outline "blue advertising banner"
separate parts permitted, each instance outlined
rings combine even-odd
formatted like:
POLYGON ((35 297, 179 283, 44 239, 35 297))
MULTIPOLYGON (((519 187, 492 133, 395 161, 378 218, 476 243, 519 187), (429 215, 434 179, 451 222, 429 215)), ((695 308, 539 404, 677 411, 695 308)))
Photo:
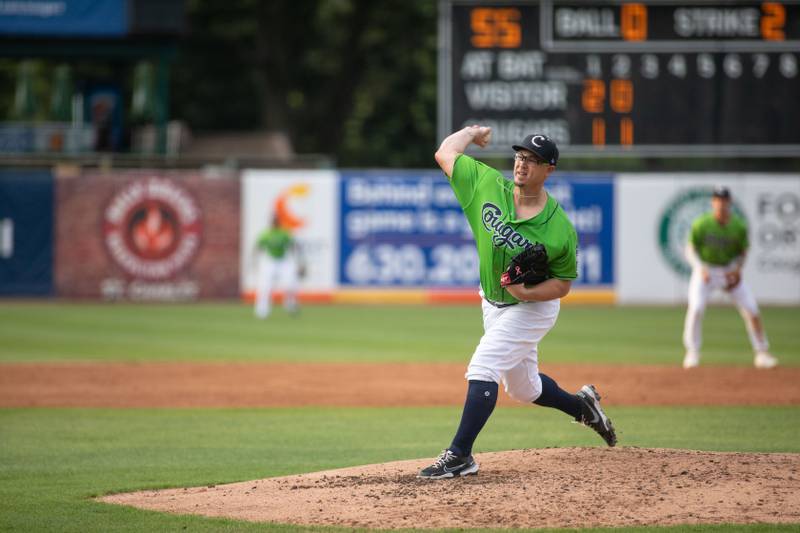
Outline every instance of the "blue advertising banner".
POLYGON ((53 282, 53 181, 51 174, 45 171, 11 170, 0 170, 0 296, 31 296, 52 294, 53 282))
MULTIPOLYGON (((341 182, 340 285, 352 287, 427 287, 474 288, 479 284, 478 259, 471 232, 446 178, 439 171, 359 171, 343 172, 341 182)), ((614 284, 613 215, 614 190, 612 176, 562 176, 549 181, 547 189, 560 202, 575 225, 579 235, 579 278, 574 285, 586 287, 605 286, 614 284)))
POLYGON ((341 286, 388 287, 477 287, 478 281, 477 254, 471 232, 446 178, 440 171, 343 171, 341 180, 340 281, 341 286))
POLYGON ((128 29, 128 0, 0 0, 0 34, 39 36, 72 36, 77 37, 124 36, 128 29))
POLYGON ((614 284, 614 183, 611 175, 590 176, 582 176, 559 175, 548 180, 546 187, 549 193, 558 200, 573 223, 578 234, 578 279, 573 283, 574 287, 610 286, 614 284))

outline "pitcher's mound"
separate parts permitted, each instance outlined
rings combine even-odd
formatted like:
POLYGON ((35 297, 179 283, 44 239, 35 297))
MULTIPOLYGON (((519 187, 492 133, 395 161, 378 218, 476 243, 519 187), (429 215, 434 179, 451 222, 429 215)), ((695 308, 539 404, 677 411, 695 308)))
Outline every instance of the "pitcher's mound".
POLYGON ((292 524, 379 528, 581 527, 682 524, 687 523, 800 523, 800 454, 729 453, 623 447, 614 449, 598 448, 541 449, 477 454, 480 474, 463 478, 433 481, 415 478, 418 471, 429 464, 431 459, 403 461, 216 486, 129 493, 102 497, 102 501, 168 512, 292 524))

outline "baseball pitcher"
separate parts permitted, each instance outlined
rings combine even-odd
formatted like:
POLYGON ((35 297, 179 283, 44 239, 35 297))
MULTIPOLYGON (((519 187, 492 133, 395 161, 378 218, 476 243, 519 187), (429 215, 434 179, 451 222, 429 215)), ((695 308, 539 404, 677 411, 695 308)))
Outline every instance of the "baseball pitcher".
POLYGON ((729 293, 745 322, 755 355, 754 364, 756 368, 774 368, 779 362, 768 351, 768 343, 763 327, 757 303, 750 289, 742 279, 741 273, 749 243, 745 221, 731 212, 731 194, 726 187, 719 186, 713 190, 711 203, 712 211, 700 216, 693 222, 686 250, 687 261, 693 266, 689 285, 687 314, 685 320, 683 339, 686 351, 683 362, 683 368, 693 368, 699 365, 702 340, 702 322, 708 298, 714 290, 721 289, 729 293))
POLYGON ((511 149, 515 150, 513 181, 509 181, 498 171, 462 153, 472 142, 482 148, 490 142, 491 128, 474 125, 453 133, 443 141, 435 155, 436 161, 447 176, 472 230, 478 248, 484 334, 473 354, 466 373, 468 388, 460 425, 452 442, 433 463, 419 473, 419 477, 433 479, 449 478, 477 473, 479 466, 472 456, 473 444, 495 407, 500 383, 511 397, 521 402, 557 408, 598 433, 610 447, 616 444, 615 430, 599 403, 600 397, 593 385, 585 385, 575 394, 566 393, 552 378, 538 372, 538 344, 556 322, 562 297, 568 294, 572 280, 577 277, 576 231, 560 205, 544 188, 545 181, 556 168, 559 154, 556 144, 544 134, 529 135, 511 149))

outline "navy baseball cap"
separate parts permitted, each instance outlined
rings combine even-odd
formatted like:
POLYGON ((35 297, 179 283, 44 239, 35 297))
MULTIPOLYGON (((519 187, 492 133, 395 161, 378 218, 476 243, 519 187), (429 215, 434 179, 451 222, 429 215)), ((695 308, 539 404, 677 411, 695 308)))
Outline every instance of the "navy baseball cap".
POLYGON ((559 157, 559 151, 554 141, 547 136, 542 134, 532 134, 525 137, 521 143, 513 145, 512 149, 516 151, 525 150, 531 151, 545 161, 552 165, 556 165, 559 157))
POLYGON ((730 191, 727 187, 720 185, 715 186, 712 192, 712 197, 720 198, 729 200, 731 197, 730 191))

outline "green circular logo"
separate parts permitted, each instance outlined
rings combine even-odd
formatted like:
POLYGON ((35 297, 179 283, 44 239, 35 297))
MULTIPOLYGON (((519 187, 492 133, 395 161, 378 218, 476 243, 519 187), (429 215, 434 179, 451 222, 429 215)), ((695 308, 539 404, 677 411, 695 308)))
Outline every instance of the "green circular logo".
MULTIPOLYGON (((681 192, 668 204, 661 217, 658 232, 658 240, 663 257, 676 273, 688 278, 691 273, 691 267, 685 259, 685 248, 693 221, 699 216, 710 211, 710 204, 712 193, 710 188, 692 188, 681 192)), ((732 202, 732 211, 738 216, 744 219, 744 213, 735 202, 732 202)))

